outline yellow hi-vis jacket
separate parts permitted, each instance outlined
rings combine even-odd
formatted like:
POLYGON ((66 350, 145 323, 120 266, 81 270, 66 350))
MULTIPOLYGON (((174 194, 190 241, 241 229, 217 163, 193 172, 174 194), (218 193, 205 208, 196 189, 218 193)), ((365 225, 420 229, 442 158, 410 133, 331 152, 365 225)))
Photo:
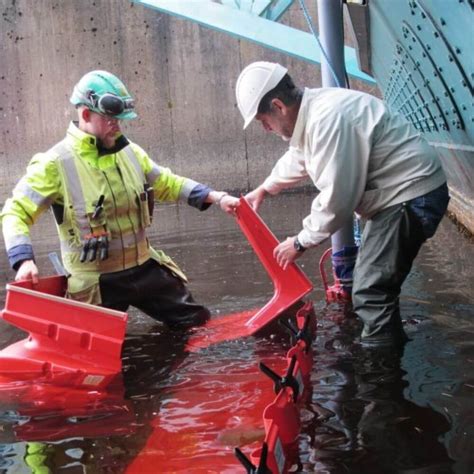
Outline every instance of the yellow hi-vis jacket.
POLYGON ((65 139, 46 152, 35 155, 27 168, 27 172, 14 189, 12 198, 7 200, 1 214, 5 241, 10 262, 14 262, 16 252, 18 261, 33 257, 29 228, 45 210, 52 206, 59 206, 62 215, 56 217, 64 268, 72 275, 68 279, 68 296, 77 300, 100 305, 99 274, 119 271, 140 265, 152 258, 171 269, 175 274, 186 281, 186 277, 175 263, 164 252, 154 250, 149 244, 145 233, 150 221, 146 190, 149 186, 153 187, 155 200, 175 202, 182 199, 187 202, 192 190, 199 186, 209 193, 210 189, 190 179, 178 176, 153 162, 139 146, 126 140, 127 145, 118 152, 99 156, 96 138, 80 130, 75 124, 71 122, 65 139), (100 261, 99 253, 94 261, 80 262, 80 255, 86 240, 92 235, 107 234, 109 243, 108 258, 100 261), (95 213, 100 196, 104 196, 102 211, 95 213))

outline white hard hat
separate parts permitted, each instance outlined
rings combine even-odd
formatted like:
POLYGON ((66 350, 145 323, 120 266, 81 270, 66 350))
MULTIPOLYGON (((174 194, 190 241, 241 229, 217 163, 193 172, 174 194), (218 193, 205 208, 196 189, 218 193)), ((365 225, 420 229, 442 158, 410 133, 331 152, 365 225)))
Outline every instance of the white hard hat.
POLYGON ((244 129, 247 127, 257 114, 259 104, 262 98, 278 84, 288 71, 286 68, 277 63, 258 61, 250 64, 242 71, 237 80, 236 85, 236 98, 238 107, 244 119, 244 129))

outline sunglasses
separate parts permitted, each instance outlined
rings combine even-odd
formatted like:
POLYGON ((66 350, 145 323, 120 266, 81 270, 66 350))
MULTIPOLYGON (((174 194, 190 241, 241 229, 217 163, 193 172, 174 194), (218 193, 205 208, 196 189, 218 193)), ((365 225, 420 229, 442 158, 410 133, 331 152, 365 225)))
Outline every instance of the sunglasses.
POLYGON ((121 114, 125 111, 134 109, 135 105, 134 100, 130 98, 128 99, 124 99, 114 94, 110 93, 106 93, 99 97, 97 95, 94 91, 89 91, 88 94, 89 99, 93 107, 97 109, 103 114, 109 116, 116 116, 121 114))

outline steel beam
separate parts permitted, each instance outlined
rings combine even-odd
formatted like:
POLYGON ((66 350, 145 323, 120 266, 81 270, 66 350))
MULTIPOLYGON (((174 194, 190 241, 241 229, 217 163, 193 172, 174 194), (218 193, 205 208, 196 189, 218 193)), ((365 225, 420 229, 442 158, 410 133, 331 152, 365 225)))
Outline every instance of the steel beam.
POLYGON ((271 0, 269 4, 264 12, 261 16, 273 21, 278 21, 292 4, 294 0, 271 0))
MULTIPOLYGON (((135 3, 181 18, 195 22, 203 26, 223 32, 239 38, 248 40, 258 44, 309 62, 317 64, 321 63, 320 49, 314 37, 310 34, 290 27, 229 6, 207 0, 134 0, 135 3)), ((356 54, 354 48, 344 47, 347 74, 353 77, 371 84, 375 83, 374 79, 361 71, 358 67, 356 54)))

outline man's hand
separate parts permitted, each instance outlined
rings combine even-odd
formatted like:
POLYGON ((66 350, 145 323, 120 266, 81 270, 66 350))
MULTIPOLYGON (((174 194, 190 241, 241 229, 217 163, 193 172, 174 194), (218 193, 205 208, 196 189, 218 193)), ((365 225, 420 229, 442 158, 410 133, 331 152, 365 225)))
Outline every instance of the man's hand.
POLYGON ((33 260, 26 260, 22 262, 22 263, 17 272, 15 277, 15 281, 31 280, 34 285, 38 284, 39 272, 37 266, 33 260))
POLYGON ((267 193, 267 191, 262 187, 264 186, 259 186, 254 190, 244 196, 247 201, 253 209, 256 213, 257 212, 261 204, 267 193))
POLYGON ((237 198, 226 194, 218 200, 219 204, 219 205, 222 210, 227 213, 230 214, 234 215, 237 207, 240 205, 240 200, 237 198))
POLYGON ((288 266, 290 264, 300 257, 303 253, 295 250, 294 245, 295 240, 297 236, 293 237, 289 237, 283 242, 278 245, 274 250, 273 255, 280 267, 281 267, 285 270, 288 266))
POLYGON ((240 205, 240 201, 238 198, 231 196, 226 192, 220 191, 211 191, 207 196, 205 200, 206 203, 210 203, 214 204, 218 206, 225 212, 229 214, 235 215, 236 208, 240 205))

